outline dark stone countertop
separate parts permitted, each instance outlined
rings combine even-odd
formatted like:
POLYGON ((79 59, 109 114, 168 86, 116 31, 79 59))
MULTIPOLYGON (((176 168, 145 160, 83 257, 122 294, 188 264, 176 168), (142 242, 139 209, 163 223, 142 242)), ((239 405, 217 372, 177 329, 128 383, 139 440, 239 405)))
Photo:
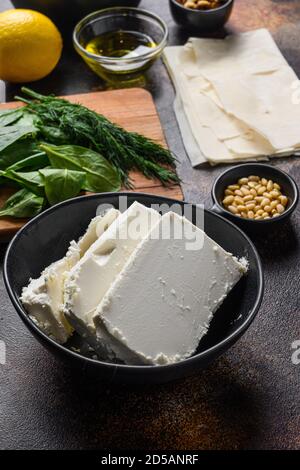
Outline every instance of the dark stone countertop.
MULTIPOLYGON (((264 301, 256 320, 240 341, 226 354, 197 376, 176 383, 139 389, 120 387, 108 387, 73 372, 56 360, 34 339, 21 322, 8 299, 1 275, 0 284, 0 339, 6 343, 7 363, 0 366, 0 449, 88 449, 131 448, 148 450, 155 449, 300 449, 300 367, 292 364, 292 342, 300 339, 299 316, 300 215, 298 210, 293 217, 291 223, 282 230, 254 240, 262 257, 265 270, 266 286, 264 301)), ((236 0, 234 12, 227 30, 239 31, 264 27, 269 28, 295 71, 300 75, 300 2, 296 0, 236 0)), ((172 108, 173 90, 164 66, 158 61, 149 72, 147 86, 155 100, 169 145, 179 156, 178 171, 183 181, 184 198, 191 202, 204 202, 209 208, 211 183, 223 168, 192 169, 184 151, 172 108)), ((103 85, 98 77, 89 71, 72 49, 69 38, 65 43, 63 58, 56 70, 47 78, 34 84, 34 88, 45 93, 70 94, 102 89, 103 85)), ((175 26, 170 16, 167 1, 144 0, 140 6, 156 11, 169 23, 171 44, 183 44, 189 35, 175 26)), ((291 174, 300 184, 300 159, 290 158, 273 163, 291 174)), ((7 102, 18 91, 18 87, 9 85, 7 89, 7 102)), ((6 9, 11 3, 5 0, 1 2, 0 10, 6 9)), ((2 262, 6 246, 1 245, 0 254, 2 262)))

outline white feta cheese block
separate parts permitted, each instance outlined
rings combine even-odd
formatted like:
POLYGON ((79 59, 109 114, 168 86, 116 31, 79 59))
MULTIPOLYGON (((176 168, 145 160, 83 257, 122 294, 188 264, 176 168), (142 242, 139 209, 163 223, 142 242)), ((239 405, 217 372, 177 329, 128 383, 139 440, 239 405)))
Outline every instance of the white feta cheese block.
POLYGON ((119 210, 112 208, 103 214, 97 216, 92 219, 84 235, 79 239, 78 244, 80 251, 80 256, 81 258, 89 248, 115 220, 120 214, 119 210))
POLYGON ((74 330, 65 317, 63 308, 64 302, 64 284, 67 272, 77 263, 89 247, 115 219, 119 215, 119 211, 112 209, 103 216, 98 216, 92 219, 85 233, 78 242, 72 241, 65 257, 53 263, 44 270, 38 279, 31 279, 28 286, 23 288, 21 300, 30 317, 46 334, 62 344, 66 342, 74 330))
POLYGON ((101 340, 95 336, 95 326, 93 320, 93 316, 97 307, 115 279, 121 271, 132 253, 141 241, 158 222, 161 217, 159 213, 138 203, 134 202, 103 234, 87 251, 83 257, 68 274, 65 284, 65 313, 73 326, 91 345, 101 355, 110 355, 110 341, 105 341, 106 335, 105 330, 101 340))
POLYGON ((43 330, 46 334, 62 344, 66 342, 71 335, 73 330, 65 318, 61 308, 63 296, 63 283, 64 273, 74 265, 80 259, 80 251, 76 242, 72 242, 68 251, 65 257, 53 263, 43 271, 40 277, 36 279, 31 279, 28 286, 23 288, 21 297, 20 299, 28 313, 30 318, 34 321, 39 328, 43 330))
POLYGON ((168 213, 163 216, 158 224, 139 245, 102 300, 95 313, 94 318, 96 333, 101 339, 105 328, 110 337, 114 338, 111 347, 120 359, 127 362, 129 357, 135 358, 134 363, 155 364, 171 364, 189 357, 195 352, 201 339, 208 330, 211 319, 227 295, 247 270, 247 263, 239 261, 186 219, 174 213, 168 213), (167 230, 171 231, 169 236, 164 236, 167 230), (156 237, 158 231, 161 237, 156 237))

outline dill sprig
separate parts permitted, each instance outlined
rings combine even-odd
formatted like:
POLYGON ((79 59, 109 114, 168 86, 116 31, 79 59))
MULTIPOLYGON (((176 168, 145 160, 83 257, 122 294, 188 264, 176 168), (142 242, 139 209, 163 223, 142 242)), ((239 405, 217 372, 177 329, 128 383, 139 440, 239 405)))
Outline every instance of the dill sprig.
POLYGON ((175 159, 171 152, 155 142, 137 133, 126 131, 103 116, 79 104, 73 104, 66 100, 51 95, 43 96, 23 86, 22 91, 31 98, 15 97, 27 104, 27 109, 37 116, 37 126, 42 136, 45 140, 54 144, 75 144, 88 147, 101 153, 118 171, 125 186, 132 187, 129 173, 132 168, 140 171, 148 178, 158 178, 164 185, 180 181, 174 170, 175 159))

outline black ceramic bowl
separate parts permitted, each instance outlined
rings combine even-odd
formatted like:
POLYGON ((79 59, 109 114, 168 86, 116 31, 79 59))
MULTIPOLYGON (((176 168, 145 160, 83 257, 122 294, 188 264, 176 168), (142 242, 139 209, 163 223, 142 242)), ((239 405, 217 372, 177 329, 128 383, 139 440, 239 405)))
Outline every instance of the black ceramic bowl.
POLYGON ((250 163, 246 164, 237 165, 223 172, 215 181, 212 190, 212 198, 214 203, 213 210, 224 216, 240 226, 244 230, 252 234, 266 231, 279 226, 288 220, 297 206, 299 198, 299 190, 296 183, 293 178, 283 171, 273 166, 261 163, 250 163), (288 203, 287 208, 283 214, 275 218, 264 220, 259 220, 243 219, 230 213, 222 204, 224 196, 224 192, 228 185, 235 184, 240 178, 249 176, 254 175, 270 179, 279 184, 282 188, 282 193, 288 197, 288 203))
MULTIPOLYGON (((232 223, 210 211, 205 211, 197 216, 204 215, 205 231, 211 238, 238 257, 247 257, 249 264, 249 272, 232 291, 214 317, 207 335, 201 342, 195 355, 177 364, 161 366, 132 366, 111 364, 85 357, 67 347, 58 344, 47 336, 30 320, 19 299, 23 285, 27 285, 29 278, 38 277, 43 268, 64 255, 71 240, 76 239, 84 232, 91 218, 95 216, 98 205, 105 203, 118 207, 120 193, 107 193, 80 197, 66 201, 47 210, 33 219, 20 230, 9 245, 4 262, 4 279, 9 296, 17 312, 27 327, 41 343, 67 363, 77 368, 100 377, 105 381, 125 383, 157 383, 170 381, 196 373, 229 348, 248 328, 258 311, 263 296, 263 275, 260 259, 254 246, 244 233, 232 223)), ((136 200, 147 206, 154 204, 164 204, 168 207, 175 203, 184 207, 186 203, 162 197, 137 193, 122 193, 127 195, 129 206, 136 200)), ((192 206, 194 219, 197 212, 204 210, 197 206, 192 206)))
POLYGON ((41 12, 62 24, 65 22, 75 21, 92 12, 104 8, 119 6, 124 6, 137 7, 141 0, 12 0, 12 4, 17 8, 23 8, 36 10, 41 12))
POLYGON ((188 29, 191 29, 200 33, 206 33, 215 31, 223 27, 228 20, 231 14, 234 2, 234 0, 227 0, 221 7, 209 10, 199 10, 187 8, 175 0, 169 0, 171 13, 176 23, 188 29))

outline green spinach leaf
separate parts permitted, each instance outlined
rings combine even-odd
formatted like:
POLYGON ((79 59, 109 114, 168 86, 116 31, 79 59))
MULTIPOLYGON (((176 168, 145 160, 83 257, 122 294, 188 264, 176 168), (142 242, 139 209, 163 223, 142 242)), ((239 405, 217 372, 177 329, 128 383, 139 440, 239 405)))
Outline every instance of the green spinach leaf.
POLYGON ((15 171, 26 168, 26 169, 30 169, 32 171, 41 169, 49 165, 49 160, 45 152, 40 152, 23 159, 18 161, 7 168, 6 167, 6 171, 10 171, 14 170, 15 171))
POLYGON ((67 135, 60 129, 58 127, 50 126, 39 126, 39 129, 42 139, 49 143, 57 145, 67 144, 69 143, 69 139, 67 135))
POLYGON ((85 174, 84 172, 65 169, 43 169, 38 172, 42 175, 45 188, 45 193, 48 201, 50 205, 54 205, 64 200, 77 196, 84 185, 85 179, 85 174))
POLYGON ((0 116, 0 127, 9 125, 17 121, 22 116, 23 112, 23 108, 19 108, 17 109, 13 109, 1 111, 0 116))
POLYGON ((13 143, 6 148, 0 152, 0 169, 4 170, 17 162, 33 155, 33 154, 40 153, 40 150, 36 142, 30 139, 22 139, 13 143))
POLYGON ((7 170, 0 175, 7 179, 17 183, 22 187, 35 194, 39 196, 44 196, 44 184, 43 179, 38 171, 26 172, 17 172, 13 170, 7 170))
POLYGON ((21 218, 26 217, 32 217, 38 214, 42 210, 44 203, 44 198, 36 195, 25 189, 21 189, 21 190, 12 195, 6 202, 0 211, 0 216, 8 216, 21 218))
POLYGON ((36 127, 33 125, 24 126, 10 125, 12 126, 8 126, 1 128, 0 129, 0 151, 1 151, 20 139, 26 136, 31 135, 36 133, 36 127))
POLYGON ((34 126, 36 131, 38 130, 36 126, 37 120, 37 119, 36 115, 32 113, 27 111, 25 107, 24 110, 22 114, 20 119, 17 121, 16 126, 20 127, 29 126, 34 126))
POLYGON ((117 191, 120 189, 121 183, 120 177, 117 171, 101 154, 86 148, 80 146, 70 145, 57 146, 43 144, 39 147, 46 152, 53 168, 64 168, 77 171, 84 171, 86 174, 84 189, 88 191, 95 192, 117 191))

